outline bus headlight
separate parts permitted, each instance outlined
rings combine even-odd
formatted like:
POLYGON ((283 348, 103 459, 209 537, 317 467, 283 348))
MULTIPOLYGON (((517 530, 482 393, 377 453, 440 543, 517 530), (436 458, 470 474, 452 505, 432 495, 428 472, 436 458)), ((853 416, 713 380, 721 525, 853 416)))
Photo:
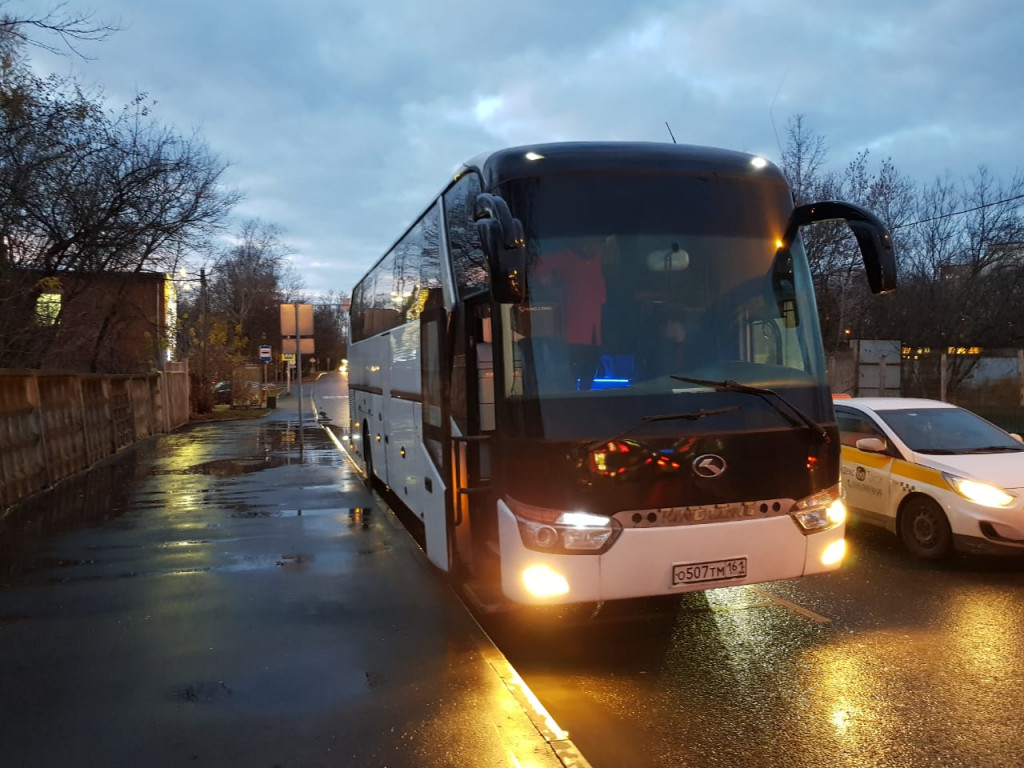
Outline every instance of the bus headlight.
POLYGON ((529 549, 556 554, 598 554, 607 550, 621 533, 621 525, 615 520, 606 516, 577 511, 566 512, 529 506, 509 500, 509 507, 515 516, 523 544, 529 549))
POLYGON ((790 514, 802 532, 808 534, 829 530, 840 526, 846 521, 846 510, 842 500, 839 485, 797 501, 790 514))

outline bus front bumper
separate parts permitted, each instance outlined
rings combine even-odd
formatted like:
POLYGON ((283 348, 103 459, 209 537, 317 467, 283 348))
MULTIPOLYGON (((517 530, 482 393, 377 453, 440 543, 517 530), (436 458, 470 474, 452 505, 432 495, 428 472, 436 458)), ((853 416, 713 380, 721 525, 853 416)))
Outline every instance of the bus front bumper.
POLYGON ((515 516, 503 502, 498 503, 502 590, 507 598, 521 604, 546 605, 600 601, 690 592, 800 577, 835 570, 841 562, 844 526, 805 535, 789 515, 756 520, 626 529, 604 554, 556 554, 530 550, 523 544, 515 516))

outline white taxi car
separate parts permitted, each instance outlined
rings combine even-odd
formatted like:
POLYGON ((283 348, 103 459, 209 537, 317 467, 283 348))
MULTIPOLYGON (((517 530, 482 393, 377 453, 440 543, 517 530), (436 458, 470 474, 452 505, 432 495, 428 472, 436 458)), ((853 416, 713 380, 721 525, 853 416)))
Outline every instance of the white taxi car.
POLYGON ((963 408, 936 399, 888 398, 836 398, 834 402, 842 446, 842 486, 848 511, 853 518, 881 526, 898 535, 909 552, 923 559, 940 559, 956 551, 1024 554, 1024 446, 1019 435, 1010 434, 963 408))

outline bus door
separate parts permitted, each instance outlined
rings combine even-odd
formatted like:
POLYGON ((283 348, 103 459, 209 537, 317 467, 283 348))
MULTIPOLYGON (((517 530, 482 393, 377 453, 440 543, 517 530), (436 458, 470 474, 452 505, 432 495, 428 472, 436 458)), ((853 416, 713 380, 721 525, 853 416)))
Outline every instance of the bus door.
POLYGON ((451 441, 451 422, 447 396, 451 383, 451 362, 448 332, 448 316, 442 307, 425 308, 420 317, 421 352, 422 436, 426 457, 422 464, 424 471, 422 506, 425 546, 428 558, 444 571, 452 570, 451 554, 452 508, 450 493, 451 461, 447 447, 451 441))
POLYGON ((453 429, 452 442, 452 473, 453 549, 463 575, 471 582, 490 582, 496 578, 497 556, 497 526, 491 478, 492 435, 494 430, 494 358, 490 302, 483 296, 459 305, 455 311, 452 338, 453 346, 450 400, 453 429))

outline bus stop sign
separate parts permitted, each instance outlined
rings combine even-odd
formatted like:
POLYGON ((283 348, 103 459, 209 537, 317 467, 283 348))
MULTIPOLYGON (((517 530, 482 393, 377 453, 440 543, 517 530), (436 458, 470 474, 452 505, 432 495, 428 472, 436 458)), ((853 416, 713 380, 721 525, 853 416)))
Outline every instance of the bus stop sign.
POLYGON ((271 347, 268 345, 260 345, 260 360, 263 362, 270 362, 272 358, 271 353, 271 347))

